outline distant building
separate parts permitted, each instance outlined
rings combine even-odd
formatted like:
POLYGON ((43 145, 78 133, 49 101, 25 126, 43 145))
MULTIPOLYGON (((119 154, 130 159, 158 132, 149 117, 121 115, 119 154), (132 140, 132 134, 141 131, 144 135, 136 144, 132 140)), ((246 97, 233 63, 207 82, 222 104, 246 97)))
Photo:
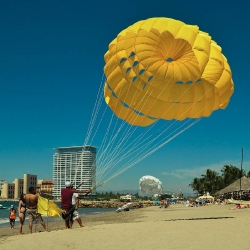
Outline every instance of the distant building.
POLYGON ((77 146, 67 147, 55 148, 56 152, 53 157, 53 181, 54 185, 53 192, 53 196, 58 199, 61 198, 61 189, 65 187, 65 182, 69 181, 73 184, 75 188, 79 186, 83 181, 85 183, 78 188, 80 190, 86 190, 93 187, 92 193, 88 195, 91 197, 96 197, 96 164, 96 147, 87 145, 89 146, 77 146))
POLYGON ((127 201, 127 200, 131 201, 135 199, 135 198, 136 197, 131 194, 126 194, 128 195, 120 196, 120 200, 122 200, 127 201))
POLYGON ((41 192, 52 194, 53 190, 53 180, 49 180, 46 179, 42 180, 38 180, 37 189, 41 192))
POLYGON ((13 182, 15 187, 14 194, 14 198, 19 198, 22 193, 27 193, 25 192, 24 191, 24 179, 15 179, 13 182))
POLYGON ((2 191, 2 186, 7 183, 6 180, 0 180, 0 191, 2 191))
POLYGON ((25 174, 24 173, 24 178, 23 193, 25 193, 25 194, 29 192, 29 188, 31 187, 35 187, 36 189, 37 185, 37 175, 25 174))
POLYGON ((3 198, 12 198, 17 199, 21 197, 19 196, 23 193, 25 194, 29 192, 29 188, 31 187, 35 187, 36 189, 37 183, 37 176, 35 175, 28 174, 24 174, 24 178, 23 179, 19 179, 17 178, 10 184, 6 182, 6 183, 2 185, 2 189, 1 196, 3 198))
POLYGON ((2 186, 2 190, 1 197, 4 198, 16 198, 14 197, 15 189, 15 184, 13 183, 10 184, 6 183, 2 186))

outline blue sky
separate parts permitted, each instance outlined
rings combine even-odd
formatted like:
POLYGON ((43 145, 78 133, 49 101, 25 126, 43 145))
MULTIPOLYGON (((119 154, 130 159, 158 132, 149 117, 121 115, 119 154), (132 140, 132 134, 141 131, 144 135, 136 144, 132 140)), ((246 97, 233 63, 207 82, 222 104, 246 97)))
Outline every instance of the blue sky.
MULTIPOLYGON (((22 178, 24 173, 38 174, 38 179, 52 178, 52 171, 54 147, 83 145, 99 87, 102 82, 104 62, 103 57, 110 43, 120 31, 137 21, 152 17, 167 17, 177 19, 189 24, 198 25, 202 31, 208 32, 217 43, 222 47, 223 53, 227 58, 232 71, 235 85, 235 91, 226 110, 215 111, 209 118, 205 118, 150 156, 103 186, 99 191, 108 190, 139 189, 138 182, 143 175, 153 175, 162 181, 164 189, 178 192, 180 188, 186 193, 191 191, 188 185, 194 177, 198 177, 209 168, 219 172, 224 164, 240 166, 242 146, 244 150, 243 170, 250 171, 249 97, 250 87, 248 81, 250 51, 249 46, 249 2, 241 0, 229 4, 224 1, 183 1, 179 0, 171 1, 133 1, 129 0, 123 3, 115 1, 49 1, 28 1, 6 1, 1 4, 0 15, 0 116, 0 178, 11 182, 16 178, 22 178)), ((93 143, 97 147, 102 139, 100 135, 93 143)), ((100 128, 102 136, 106 128, 100 128)), ((109 121, 110 115, 103 118, 109 121)))

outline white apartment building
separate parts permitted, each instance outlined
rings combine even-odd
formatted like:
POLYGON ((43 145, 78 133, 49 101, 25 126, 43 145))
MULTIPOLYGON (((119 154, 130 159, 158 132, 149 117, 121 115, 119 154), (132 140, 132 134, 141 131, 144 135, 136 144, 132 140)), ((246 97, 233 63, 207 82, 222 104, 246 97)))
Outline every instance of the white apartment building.
POLYGON ((96 196, 96 147, 87 145, 88 146, 79 146, 65 147, 55 148, 56 152, 53 157, 53 181, 54 185, 53 192, 53 196, 57 199, 61 199, 61 189, 65 187, 65 182, 69 181, 74 184, 74 188, 78 187, 83 181, 85 183, 76 189, 82 190, 86 190, 90 188, 94 188, 89 196, 94 197, 96 196))

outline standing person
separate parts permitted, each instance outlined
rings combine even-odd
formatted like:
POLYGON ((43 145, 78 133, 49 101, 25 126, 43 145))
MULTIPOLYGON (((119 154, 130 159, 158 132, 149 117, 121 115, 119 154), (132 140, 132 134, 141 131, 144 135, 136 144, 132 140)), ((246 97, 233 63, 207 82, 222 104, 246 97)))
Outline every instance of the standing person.
POLYGON ((11 229, 14 229, 16 216, 16 210, 12 204, 10 208, 9 219, 10 221, 11 229))
POLYGON ((26 204, 24 199, 24 195, 22 194, 21 194, 18 207, 18 211, 20 223, 19 228, 19 234, 22 234, 22 228, 25 220, 26 210, 26 204))
POLYGON ((67 229, 71 228, 71 226, 73 223, 73 215, 75 208, 72 204, 72 197, 74 193, 89 193, 93 190, 91 188, 88 190, 77 190, 73 188, 71 188, 71 183, 68 181, 66 181, 65 186, 66 187, 61 190, 61 208, 66 211, 62 214, 62 216, 65 222, 65 226, 67 229))
MULTIPOLYGON (((73 193, 72 200, 72 205, 75 206, 75 209, 73 213, 73 220, 71 226, 72 228, 74 220, 78 220, 77 221, 80 227, 83 227, 82 222, 82 221, 79 214, 77 210, 78 210, 79 205, 79 201, 80 201, 78 193, 73 193)), ((73 188, 73 186, 71 183, 71 188, 73 188)))
POLYGON ((24 196, 24 200, 27 206, 27 211, 29 218, 29 225, 30 233, 32 233, 33 221, 36 220, 36 221, 39 220, 45 231, 47 231, 46 228, 45 222, 43 220, 41 214, 37 213, 38 197, 39 196, 36 192, 35 188, 34 187, 30 187, 29 190, 29 194, 27 194, 24 196))

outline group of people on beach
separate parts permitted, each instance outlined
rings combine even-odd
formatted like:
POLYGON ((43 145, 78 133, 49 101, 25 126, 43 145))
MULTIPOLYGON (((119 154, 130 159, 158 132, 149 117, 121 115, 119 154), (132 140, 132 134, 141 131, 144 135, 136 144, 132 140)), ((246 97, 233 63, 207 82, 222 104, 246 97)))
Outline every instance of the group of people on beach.
POLYGON ((185 203, 187 207, 195 207, 204 206, 208 206, 208 205, 213 203, 211 199, 203 198, 205 199, 198 198, 196 199, 191 199, 186 201, 185 203))
MULTIPOLYGON (((22 230, 26 215, 27 211, 29 222, 29 227, 30 233, 32 233, 33 221, 40 221, 40 223, 44 229, 44 231, 47 231, 46 225, 41 215, 37 212, 38 203, 38 199, 39 195, 34 187, 29 187, 29 194, 22 194, 20 198, 18 206, 17 211, 12 204, 10 210, 9 217, 11 229, 14 229, 16 217, 18 212, 19 221, 20 221, 18 233, 22 235, 22 230)), ((78 212, 79 203, 79 199, 78 194, 81 193, 90 193, 93 189, 85 190, 80 190, 74 189, 72 184, 68 180, 65 184, 65 188, 61 189, 61 208, 63 212, 62 217, 65 222, 65 228, 72 228, 73 222, 75 220, 78 222, 80 227, 83 227, 81 219, 78 212)))
MULTIPOLYGON (((46 232, 46 225, 42 218, 41 214, 38 214, 37 212, 38 196, 34 187, 30 187, 29 189, 29 193, 24 195, 25 194, 21 194, 21 195, 18 206, 18 216, 20 221, 18 234, 22 234, 22 230, 26 215, 26 211, 27 212, 29 221, 29 227, 30 233, 32 233, 33 223, 33 221, 38 221, 38 219, 46 232)), ((10 221, 11 228, 14 229, 15 221, 17 212, 13 205, 11 205, 9 217, 10 221)))

